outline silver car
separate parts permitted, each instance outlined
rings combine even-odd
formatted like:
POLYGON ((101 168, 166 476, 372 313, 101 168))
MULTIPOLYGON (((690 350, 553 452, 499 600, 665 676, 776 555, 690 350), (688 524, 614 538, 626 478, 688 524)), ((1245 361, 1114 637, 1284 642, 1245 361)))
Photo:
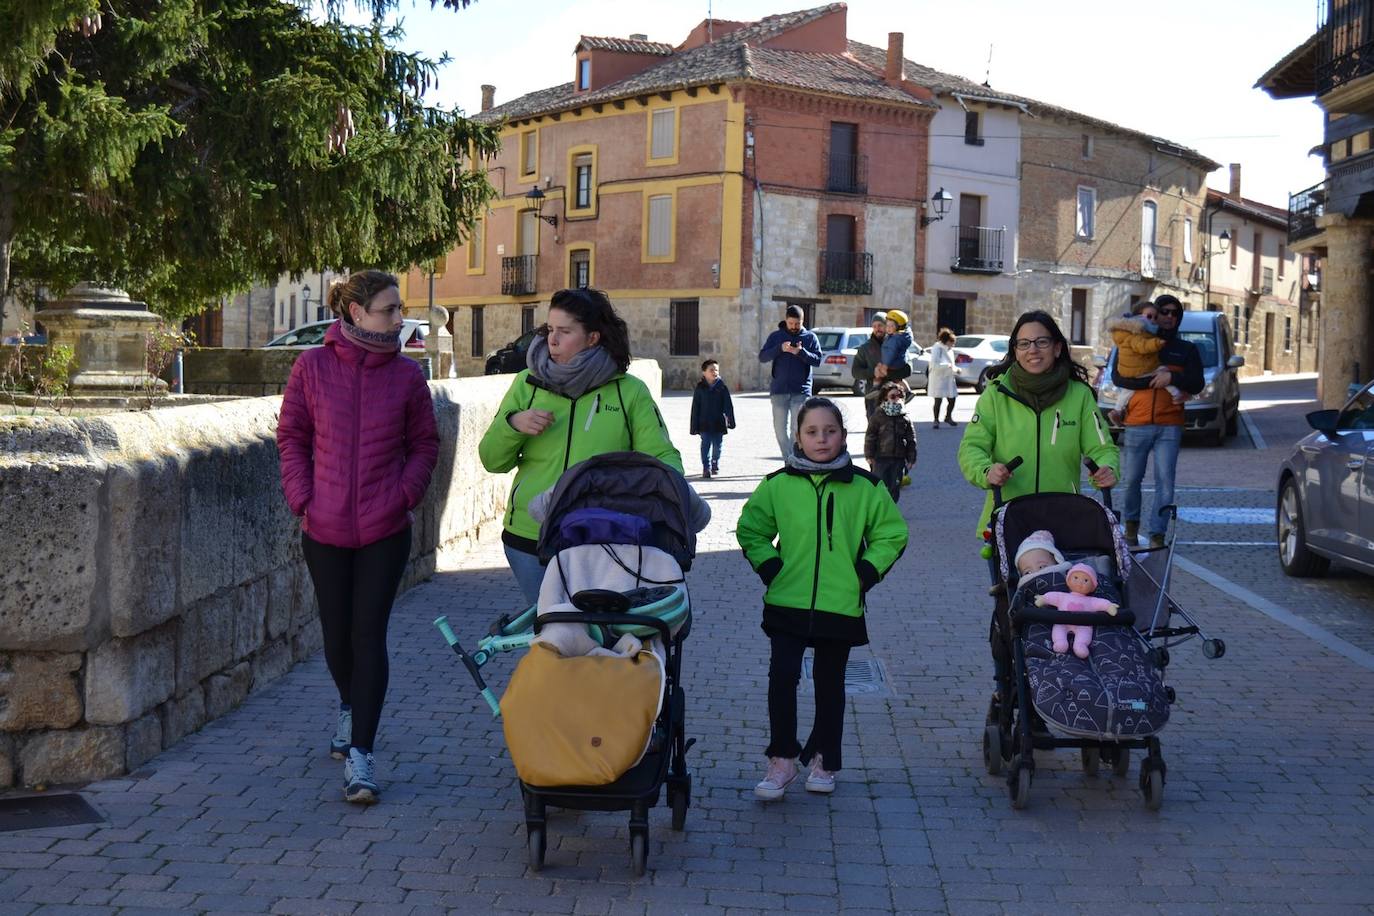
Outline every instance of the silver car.
POLYGON ((1277 490, 1277 532, 1279 559, 1283 572, 1294 577, 1324 575, 1333 559, 1374 575, 1374 381, 1359 390, 1340 410, 1320 410, 1307 414, 1307 422, 1315 431, 1299 441, 1279 470, 1277 490))
MULTIPOLYGON (((836 327, 819 327, 811 329, 818 337, 822 354, 822 361, 813 371, 812 381, 813 389, 818 392, 825 388, 847 387, 855 394, 861 396, 865 393, 866 382, 852 378, 853 361, 859 347, 866 343, 871 335, 871 328, 863 327, 844 328, 836 327)), ((905 359, 913 371, 906 381, 912 389, 923 389, 927 383, 928 358, 923 348, 913 341, 905 359)))
POLYGON ((957 336, 954 344, 956 385, 972 385, 980 395, 987 385, 987 370, 1004 359, 1008 351, 1010 338, 1006 335, 973 334, 957 336))

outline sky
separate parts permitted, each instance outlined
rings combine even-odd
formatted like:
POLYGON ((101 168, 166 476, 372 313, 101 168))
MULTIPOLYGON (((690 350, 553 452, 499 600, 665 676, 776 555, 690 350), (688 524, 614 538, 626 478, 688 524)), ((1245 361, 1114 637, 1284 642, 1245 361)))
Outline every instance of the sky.
MULTIPOLYGON (((849 39, 886 48, 888 31, 903 31, 907 59, 1012 93, 1083 113, 1190 147, 1224 165, 1209 176, 1208 185, 1224 191, 1230 186, 1226 163, 1242 163, 1242 196, 1286 208, 1288 194, 1311 186, 1324 178, 1321 160, 1307 152, 1322 139, 1321 111, 1310 98, 1278 102, 1253 86, 1260 76, 1317 29, 1317 0, 1156 0, 1152 3, 1118 3, 1111 0, 942 0, 849 0, 847 19, 849 39)), ((445 107, 479 111, 481 83, 495 84, 497 104, 573 79, 573 49, 581 35, 626 37, 635 32, 675 46, 710 12, 715 19, 746 20, 823 5, 810 0, 477 0, 464 11, 432 10, 427 0, 400 0, 406 48, 436 58, 446 51, 451 58, 431 99, 445 107)))

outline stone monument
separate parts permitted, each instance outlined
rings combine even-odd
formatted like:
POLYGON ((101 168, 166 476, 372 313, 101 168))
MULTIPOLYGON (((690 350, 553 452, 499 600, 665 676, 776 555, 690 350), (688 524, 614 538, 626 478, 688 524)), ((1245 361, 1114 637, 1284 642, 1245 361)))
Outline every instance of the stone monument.
POLYGON ((73 349, 75 368, 70 382, 73 395, 166 394, 167 384, 147 372, 147 337, 163 322, 160 317, 149 311, 145 303, 132 301, 125 292, 81 283, 37 313, 34 318, 47 328, 50 346, 66 345, 73 349))

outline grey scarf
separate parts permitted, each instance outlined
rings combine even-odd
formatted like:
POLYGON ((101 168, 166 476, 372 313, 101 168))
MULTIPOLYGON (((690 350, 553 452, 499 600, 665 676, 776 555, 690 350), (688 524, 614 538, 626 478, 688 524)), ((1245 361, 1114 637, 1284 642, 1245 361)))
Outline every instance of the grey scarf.
POLYGON ((555 393, 574 399, 614 378, 622 371, 609 353, 601 346, 590 347, 577 354, 567 363, 561 364, 552 361, 546 337, 536 336, 527 350, 527 365, 532 375, 555 393))
POLYGON ((786 465, 810 473, 816 474, 827 473, 843 468, 849 464, 851 459, 847 449, 842 450, 834 459, 826 463, 818 463, 806 457, 799 445, 794 445, 793 453, 787 458, 786 465))

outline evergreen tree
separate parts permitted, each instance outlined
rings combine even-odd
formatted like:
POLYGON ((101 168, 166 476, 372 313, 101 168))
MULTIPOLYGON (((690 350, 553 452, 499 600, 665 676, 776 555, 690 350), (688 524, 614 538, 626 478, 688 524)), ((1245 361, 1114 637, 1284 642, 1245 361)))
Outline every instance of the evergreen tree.
MULTIPOLYGON (((83 279, 123 288, 172 320, 192 314, 257 280, 318 267, 375 267, 398 269, 444 255, 463 239, 494 191, 478 165, 497 150, 497 131, 424 103, 442 63, 397 50, 401 33, 383 21, 397 0, 359 0, 354 4, 372 13, 372 23, 358 27, 341 22, 339 0, 327 0, 321 20, 311 20, 306 0, 0 0, 0 242, 0 292, 13 290, 16 278, 57 291, 83 279)), ((458 10, 467 0, 441 0, 444 6, 458 10)))

